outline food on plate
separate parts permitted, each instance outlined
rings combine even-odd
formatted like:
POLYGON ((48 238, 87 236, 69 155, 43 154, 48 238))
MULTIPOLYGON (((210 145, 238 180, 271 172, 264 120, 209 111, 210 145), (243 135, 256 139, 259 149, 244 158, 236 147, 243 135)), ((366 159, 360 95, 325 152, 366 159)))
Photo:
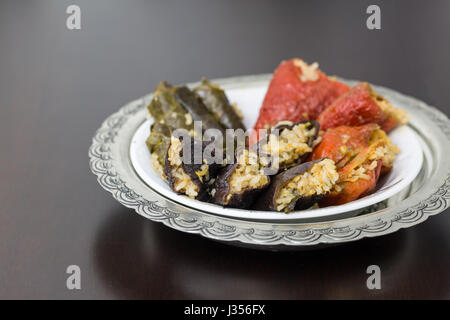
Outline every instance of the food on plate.
POLYGON ((160 176, 165 177, 164 170, 164 163, 168 147, 169 147, 170 143, 171 136, 174 128, 163 123, 156 122, 151 125, 150 135, 146 140, 146 144, 151 154, 151 161, 154 168, 160 176))
POLYGON ((158 86, 154 93, 153 99, 147 108, 151 117, 155 120, 154 121, 150 129, 150 134, 146 142, 148 148, 151 154, 153 165, 158 172, 163 175, 166 154, 171 138, 173 131, 177 129, 185 129, 189 131, 193 130, 193 123, 192 118, 176 99, 174 93, 174 88, 165 82, 161 82, 158 86))
POLYGON ((178 137, 172 136, 170 145, 168 149, 165 161, 165 174, 172 190, 180 194, 183 194, 193 199, 197 199, 203 201, 209 200, 209 190, 222 164, 214 163, 214 156, 213 152, 209 153, 205 153, 205 149, 213 142, 203 142, 197 139, 190 137, 178 137), (203 157, 200 161, 196 161, 194 154, 195 150, 202 150, 202 155, 208 154, 212 157, 203 157), (182 152, 189 151, 188 157, 182 152))
POLYGON ((312 151, 314 142, 315 142, 319 132, 319 126, 318 122, 313 120, 314 121, 302 121, 295 123, 288 121, 284 121, 280 122, 272 128, 264 138, 259 141, 258 148, 262 156, 268 156, 267 158, 271 162, 266 164, 279 171, 302 162, 312 151))
POLYGON ((317 62, 309 65, 301 59, 295 58, 281 63, 275 71, 268 88, 254 128, 267 130, 250 133, 250 141, 246 140, 248 133, 230 134, 227 129, 245 129, 240 111, 231 104, 223 89, 203 78, 199 85, 192 90, 186 86, 173 87, 165 82, 160 83, 148 108, 153 121, 147 143, 154 167, 176 193, 201 201, 211 202, 226 207, 284 212, 306 209, 314 205, 322 207, 348 203, 369 194, 375 190, 380 176, 386 174, 393 168, 395 157, 400 151, 391 141, 386 132, 407 123, 406 111, 393 107, 388 100, 376 93, 368 83, 362 82, 351 88, 320 71, 317 62), (208 129, 213 129, 226 140, 218 140, 215 135, 204 135, 208 129), (197 132, 195 121, 201 121, 201 132, 197 132), (176 129, 186 129, 182 136, 176 134, 176 129))
POLYGON ((239 110, 230 103, 224 91, 217 85, 210 82, 205 78, 203 78, 201 84, 194 89, 194 92, 199 96, 200 96, 204 104, 210 113, 212 113, 217 121, 226 129, 241 129, 245 131, 245 127, 242 122, 242 117, 239 110))
POLYGON ((272 182, 260 197, 260 201, 256 204, 255 209, 261 210, 282 211, 288 213, 294 210, 300 210, 305 209, 311 206, 330 192, 339 178, 334 161, 324 158, 313 161, 300 164, 280 173, 274 177, 272 182))
POLYGON ((388 100, 376 93, 368 83, 362 81, 336 100, 319 115, 318 120, 322 130, 344 125, 351 126, 358 126, 370 123, 377 123, 384 131, 388 132, 398 125, 403 125, 407 123, 407 116, 405 111, 398 108, 394 108, 388 100))
POLYGON ((236 152, 236 160, 234 164, 229 164, 223 169, 216 179, 214 186, 212 190, 212 194, 215 203, 226 207, 243 208, 247 208, 252 205, 257 195, 269 185, 270 181, 270 177, 266 175, 264 165, 254 148, 239 148, 236 152))
POLYGON ((384 131, 376 124, 368 124, 366 125, 353 127, 349 126, 342 126, 330 129, 323 135, 322 140, 313 152, 310 158, 314 160, 326 157, 334 161, 338 170, 339 178, 333 190, 323 199, 319 203, 320 206, 326 206, 343 204, 357 199, 370 193, 374 190, 380 174, 388 172, 393 167, 393 162, 396 156, 400 151, 391 141, 384 131))
POLYGON ((316 147, 310 157, 313 160, 323 158, 325 157, 333 160, 337 164, 339 168, 344 166, 347 163, 364 148, 368 146, 369 140, 373 133, 377 128, 377 124, 367 124, 369 125, 357 126, 342 126, 330 129, 323 133, 321 141, 316 147))
POLYGON ((185 86, 181 86, 174 89, 174 94, 176 99, 180 104, 192 117, 193 121, 201 121, 203 131, 210 129, 214 129, 218 130, 222 133, 225 133, 225 128, 217 121, 215 116, 209 112, 207 108, 200 97, 187 87, 185 86))
POLYGON ((150 129, 150 134, 146 142, 148 148, 151 154, 153 166, 160 174, 165 179, 164 169, 166 153, 170 143, 173 132, 177 129, 186 129, 193 137, 194 133, 194 121, 201 121, 201 126, 202 132, 208 129, 216 129, 223 134, 225 129, 208 110, 199 96, 185 86, 174 87, 163 80, 158 86, 154 93, 153 99, 147 108, 154 121, 150 129))
POLYGON ((327 76, 318 69, 318 64, 316 63, 309 65, 301 59, 296 58, 287 61, 283 61, 275 71, 266 94, 257 120, 254 129, 263 129, 274 125, 281 121, 288 121, 297 122, 303 120, 314 120, 318 117, 320 113, 340 96, 350 89, 347 85, 327 76))

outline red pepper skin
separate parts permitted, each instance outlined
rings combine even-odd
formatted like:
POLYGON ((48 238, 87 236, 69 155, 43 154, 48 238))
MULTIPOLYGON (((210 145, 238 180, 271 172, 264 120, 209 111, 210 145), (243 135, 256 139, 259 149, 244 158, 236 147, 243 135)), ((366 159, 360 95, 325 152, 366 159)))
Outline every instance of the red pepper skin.
POLYGON ((380 175, 381 168, 382 164, 380 159, 376 168, 368 173, 370 178, 368 180, 364 179, 360 179, 354 182, 344 182, 342 191, 338 192, 333 192, 328 195, 319 202, 319 206, 322 207, 344 204, 355 200, 371 193, 375 188, 380 175))
POLYGON ((337 81, 329 79, 324 73, 317 69, 318 79, 314 81, 301 81, 302 69, 294 64, 295 58, 287 61, 283 61, 275 71, 262 105, 258 119, 253 129, 262 129, 276 124, 280 121, 288 121, 297 122, 303 120, 315 120, 323 110, 331 104, 337 98, 349 90, 347 85, 337 81))
POLYGON ((377 103, 376 99, 384 99, 380 96, 377 96, 368 83, 362 82, 353 87, 352 89, 336 100, 318 116, 321 130, 325 130, 339 126, 359 126, 370 123, 377 123, 384 131, 388 132, 398 125, 398 121, 384 112, 382 109, 377 103))
POLYGON ((328 158, 332 160, 340 167, 345 166, 349 160, 346 154, 349 153, 359 153, 364 149, 368 147, 370 139, 373 133, 378 127, 376 124, 369 124, 361 126, 342 126, 330 129, 325 132, 320 143, 314 150, 310 157, 309 161, 316 160, 322 158, 328 158), (341 147, 345 147, 347 152, 345 153, 341 151, 341 147))
POLYGON ((380 124, 381 128, 382 129, 386 132, 390 132, 393 129, 399 125, 398 121, 394 118, 390 116, 388 116, 386 120, 384 122, 380 124))

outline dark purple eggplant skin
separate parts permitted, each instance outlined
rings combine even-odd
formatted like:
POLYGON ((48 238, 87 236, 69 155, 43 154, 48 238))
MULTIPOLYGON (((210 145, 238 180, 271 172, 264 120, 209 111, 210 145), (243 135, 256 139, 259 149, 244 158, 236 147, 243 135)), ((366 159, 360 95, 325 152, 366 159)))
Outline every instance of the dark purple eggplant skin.
MULTIPOLYGON (((320 126, 319 122, 315 120, 304 120, 306 121, 301 121, 294 123, 290 125, 285 124, 273 127, 271 130, 275 130, 276 129, 280 130, 280 134, 283 130, 287 129, 291 129, 295 126, 299 124, 311 123, 311 124, 315 129, 315 135, 309 138, 307 142, 308 145, 311 146, 316 138, 318 137, 320 126)), ((296 166, 301 163, 302 163, 307 159, 310 154, 311 153, 307 153, 298 158, 297 161, 287 166, 282 166, 278 169, 278 173, 282 172, 282 171, 292 167, 296 166)), ((255 147, 260 153, 262 149, 262 143, 263 143, 265 139, 263 138, 258 141, 255 147)))
MULTIPOLYGON (((202 182, 197 175, 196 171, 200 171, 203 164, 188 164, 182 163, 182 168, 184 171, 199 188, 199 192, 196 198, 198 200, 207 202, 211 201, 211 197, 209 193, 209 185, 208 183, 211 179, 216 178, 217 175, 222 166, 221 164, 213 163, 209 163, 209 175, 208 179, 202 182)), ((165 165, 164 171, 170 186, 173 191, 174 187, 175 180, 171 173, 172 167, 168 159, 168 152, 166 152, 165 165)), ((207 146, 212 143, 211 141, 207 142, 205 141, 203 142, 199 140, 191 138, 190 142, 191 144, 191 159, 193 159, 195 147, 196 144, 201 143, 202 145, 202 153, 207 146)), ((183 150, 181 153, 181 157, 183 157, 183 150)), ((179 140, 183 140, 181 136, 179 140)), ((183 193, 178 192, 179 194, 183 193)))
POLYGON ((249 208, 254 202, 257 196, 265 189, 269 186, 270 182, 270 178, 268 175, 268 183, 262 187, 245 190, 237 194, 233 194, 230 200, 226 201, 228 195, 230 190, 228 179, 238 166, 238 163, 228 165, 224 168, 216 179, 214 186, 216 190, 214 197, 214 203, 227 207, 237 208, 244 209, 249 208))
MULTIPOLYGON (((263 211, 278 211, 276 208, 276 200, 281 190, 291 179, 308 171, 314 164, 326 159, 322 158, 314 161, 306 162, 290 168, 276 175, 273 179, 269 187, 259 197, 260 200, 254 204, 253 209, 263 211)), ((314 195, 310 197, 299 198, 293 201, 289 206, 285 208, 285 212, 289 212, 294 210, 301 210, 306 209, 325 196, 326 195, 314 195)))

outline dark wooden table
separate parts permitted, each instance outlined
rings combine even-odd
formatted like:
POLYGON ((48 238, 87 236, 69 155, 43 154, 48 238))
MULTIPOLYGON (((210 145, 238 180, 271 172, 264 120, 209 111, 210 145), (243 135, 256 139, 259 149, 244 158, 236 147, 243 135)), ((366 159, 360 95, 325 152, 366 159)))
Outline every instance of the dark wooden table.
POLYGON ((152 91, 159 80, 165 79, 177 83, 196 80, 203 76, 212 78, 271 72, 282 59, 298 56, 310 62, 317 60, 327 73, 365 80, 386 86, 417 97, 450 114, 450 5, 449 1, 350 1, 230 1, 74 1, 81 7, 81 30, 67 30, 66 25, 66 9, 73 1, 11 1, 0 1, 0 298, 186 298, 195 299, 238 298, 262 299, 347 298, 450 298, 450 212, 443 213, 413 228, 383 237, 319 251, 276 253, 246 250, 227 246, 193 235, 185 234, 144 219, 118 203, 98 185, 89 168, 87 155, 93 134, 107 116, 129 101, 152 91), (366 286, 366 267, 372 264, 380 265, 382 275, 382 290, 369 291, 366 286), (366 28, 366 9, 369 4, 378 4, 381 8, 382 30, 371 31, 366 28), (81 267, 82 290, 66 289, 66 267, 73 264, 81 267))

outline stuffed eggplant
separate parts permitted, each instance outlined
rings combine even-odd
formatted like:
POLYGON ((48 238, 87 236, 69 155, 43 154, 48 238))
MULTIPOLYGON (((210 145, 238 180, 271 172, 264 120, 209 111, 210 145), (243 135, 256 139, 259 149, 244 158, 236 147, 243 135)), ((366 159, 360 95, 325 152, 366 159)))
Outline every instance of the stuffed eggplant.
POLYGON ((240 148, 236 153, 236 159, 235 163, 227 165, 221 172, 217 178, 211 193, 214 198, 215 203, 226 207, 243 208, 249 208, 253 203, 256 196, 270 184, 270 177, 266 175, 264 166, 261 162, 257 153, 254 149, 240 148))
POLYGON ((188 138, 172 136, 169 148, 168 149, 165 162, 165 174, 172 190, 180 194, 183 194, 193 199, 204 201, 210 201, 209 191, 218 171, 222 165, 214 161, 214 150, 210 153, 211 157, 205 157, 205 150, 212 142, 205 142, 189 137, 188 138), (201 155, 198 160, 195 155, 201 155), (188 152, 188 156, 185 156, 185 152, 188 152))
POLYGON ((306 209, 322 198, 332 190, 339 177, 334 163, 332 160, 324 158, 313 161, 300 164, 285 171, 275 176, 269 188, 259 197, 260 199, 255 205, 255 209, 259 210, 282 211, 289 213, 295 209, 299 210, 306 209))
POLYGON ((388 100, 376 93, 368 83, 363 82, 358 84, 334 102, 319 115, 318 119, 322 130, 344 125, 349 126, 358 126, 370 123, 375 123, 380 125, 381 129, 388 132, 397 126, 406 124, 408 120, 407 113, 403 110, 398 108, 394 108, 388 100))
POLYGON ((324 199, 319 202, 320 206, 340 205, 357 199, 370 193, 374 190, 380 174, 388 172, 392 167, 396 155, 400 150, 391 141, 384 131, 380 129, 378 125, 374 124, 368 124, 363 126, 353 127, 343 126, 330 129, 325 133, 321 142, 314 151, 311 156, 312 160, 327 157, 333 160, 336 164, 339 175, 339 179, 335 187, 324 199))
POLYGON ((258 142, 257 147, 262 159, 268 159, 267 165, 274 169, 273 173, 275 174, 280 171, 300 163, 312 152, 314 143, 318 137, 319 129, 318 121, 302 121, 295 123, 287 121, 280 122, 276 126, 272 128, 266 136, 258 142))
POLYGON ((242 122, 242 117, 237 109, 231 105, 224 91, 217 85, 210 82, 205 78, 203 78, 201 84, 194 89, 194 92, 200 96, 206 107, 215 117, 216 120, 226 129, 241 129, 245 131, 245 127, 242 122))

